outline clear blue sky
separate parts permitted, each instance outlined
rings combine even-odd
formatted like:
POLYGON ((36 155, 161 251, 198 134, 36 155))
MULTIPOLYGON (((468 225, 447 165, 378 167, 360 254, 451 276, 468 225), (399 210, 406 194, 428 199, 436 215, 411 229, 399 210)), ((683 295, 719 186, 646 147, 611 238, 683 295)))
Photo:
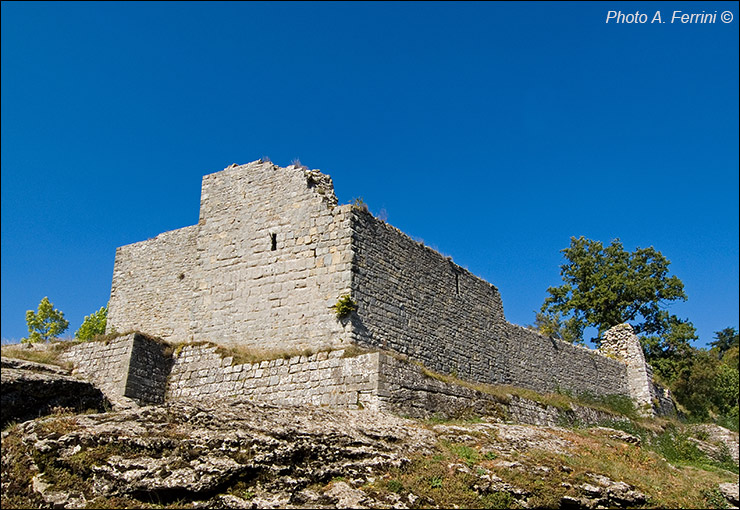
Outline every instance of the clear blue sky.
POLYGON ((689 300, 668 309, 696 325, 702 346, 721 328, 738 326, 738 2, 472 3, 145 3, 2 2, 2 187, 2 342, 26 337, 25 312, 47 295, 71 322, 69 334, 108 300, 116 247, 197 222, 201 175, 266 156, 284 167, 294 159, 332 175, 340 203, 361 196, 375 213, 385 210, 389 222, 499 287, 509 321, 530 324, 551 286, 560 284, 559 266, 571 236, 584 236, 607 243, 618 236, 628 250, 652 245, 671 261, 671 272, 683 280, 689 300), (661 13, 664 23, 605 23, 609 11, 661 13), (686 24, 669 22, 674 12, 717 14, 716 23, 686 24), (731 23, 720 21, 722 11, 732 12, 731 23))

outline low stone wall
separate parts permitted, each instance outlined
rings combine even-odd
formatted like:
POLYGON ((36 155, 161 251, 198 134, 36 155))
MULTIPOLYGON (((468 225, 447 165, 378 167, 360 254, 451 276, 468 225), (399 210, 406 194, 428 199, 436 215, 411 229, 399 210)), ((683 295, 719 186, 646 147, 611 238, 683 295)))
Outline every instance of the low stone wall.
POLYGON ((133 344, 134 333, 112 339, 108 342, 100 341, 82 343, 68 347, 60 356, 62 361, 71 362, 74 366, 73 375, 78 375, 93 383, 109 398, 119 397, 125 395, 125 388, 133 344))
POLYGON ((148 403, 164 403, 166 387, 172 364, 171 346, 139 334, 134 334, 132 338, 131 356, 125 386, 124 395, 148 403))
POLYGON ((175 354, 167 388, 167 399, 210 397, 224 397, 236 395, 250 396, 257 400, 282 405, 295 405, 308 404, 347 408, 368 407, 377 408, 377 390, 378 352, 352 357, 343 357, 345 350, 315 353, 309 356, 297 356, 253 363, 234 364, 232 356, 222 357, 213 345, 187 345, 175 354))
POLYGON ((346 408, 370 408, 418 418, 476 416, 495 416, 504 421, 551 426, 572 423, 594 423, 625 418, 591 408, 573 405, 568 410, 516 396, 498 396, 463 385, 446 382, 430 375, 417 363, 383 352, 374 352, 345 357, 346 350, 324 351, 313 354, 249 363, 235 363, 234 356, 224 355, 218 346, 211 344, 185 344, 171 352, 172 347, 137 332, 114 339, 109 342, 92 342, 72 346, 61 357, 74 364, 76 373, 95 383, 112 400, 121 396, 130 397, 141 403, 156 403, 178 399, 224 398, 240 395, 276 405, 310 405, 346 408))
POLYGON ((82 343, 71 346, 61 354, 61 360, 73 363, 74 373, 94 383, 110 400, 121 396, 131 398, 140 403, 160 403, 164 401, 164 392, 171 362, 169 355, 166 351, 167 345, 140 333, 129 333, 108 341, 98 341, 82 343))

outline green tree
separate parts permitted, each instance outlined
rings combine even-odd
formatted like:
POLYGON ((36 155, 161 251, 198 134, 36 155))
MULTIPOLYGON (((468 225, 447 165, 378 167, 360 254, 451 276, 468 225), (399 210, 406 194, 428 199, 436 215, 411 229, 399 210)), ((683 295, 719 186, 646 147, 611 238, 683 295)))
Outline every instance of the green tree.
POLYGON ((720 360, 716 350, 695 349, 690 358, 685 359, 676 370, 675 376, 671 382, 671 386, 675 399, 695 418, 706 420, 707 418, 720 419, 723 424, 737 430, 738 426, 738 409, 740 374, 738 370, 738 347, 734 346, 728 349, 725 356, 720 360))
POLYGON ((652 366, 657 376, 668 384, 672 384, 680 372, 695 363, 696 349, 689 344, 698 339, 695 328, 690 322, 681 320, 674 316, 669 316, 667 312, 663 312, 667 326, 662 335, 654 335, 639 337, 647 360, 652 366))
POLYGON ((719 358, 721 359, 726 351, 733 347, 738 347, 740 344, 740 335, 736 329, 731 327, 715 332, 715 341, 710 343, 711 346, 718 351, 719 358))
POLYGON ((549 324, 561 322, 560 337, 565 338, 582 338, 585 327, 596 327, 598 334, 596 340, 608 329, 621 323, 630 322, 636 333, 655 334, 660 338, 657 348, 663 349, 667 341, 687 344, 695 334, 690 322, 682 321, 667 313, 664 309, 670 301, 687 299, 681 280, 668 274, 669 260, 653 248, 638 248, 632 253, 625 251, 618 238, 605 248, 600 241, 572 237, 569 248, 562 250, 567 263, 561 265, 560 272, 565 285, 548 288, 548 295, 540 311, 549 324))
POLYGON ((100 308, 97 312, 85 317, 83 322, 79 329, 75 333, 75 338, 86 341, 90 340, 96 336, 105 334, 107 319, 107 305, 100 308))
POLYGON ((40 303, 37 312, 29 309, 26 313, 26 321, 28 326, 29 336, 21 340, 22 343, 27 343, 46 342, 57 337, 65 331, 69 327, 69 322, 64 319, 64 313, 53 308, 53 304, 49 301, 48 297, 44 297, 40 303))

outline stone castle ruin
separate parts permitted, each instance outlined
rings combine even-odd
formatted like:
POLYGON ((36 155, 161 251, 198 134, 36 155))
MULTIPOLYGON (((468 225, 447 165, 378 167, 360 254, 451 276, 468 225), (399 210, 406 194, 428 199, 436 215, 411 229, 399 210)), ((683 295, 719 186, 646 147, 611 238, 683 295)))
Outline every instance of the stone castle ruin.
POLYGON ((172 352, 141 334, 128 334, 102 346, 80 345, 68 353, 82 371, 112 392, 152 403, 174 398, 242 394, 277 402, 433 410, 437 406, 476 406, 474 390, 451 387, 424 375, 424 369, 478 383, 519 386, 545 392, 560 390, 598 395, 627 395, 649 412, 666 407, 667 397, 655 386, 637 339, 627 324, 612 329, 605 336, 601 352, 575 346, 507 322, 498 289, 356 205, 338 205, 330 176, 299 166, 280 167, 262 160, 203 176, 199 223, 117 249, 108 315, 108 330, 143 332, 180 346, 172 352), (218 353, 220 345, 284 354, 268 361, 238 364, 218 353), (333 307, 345 295, 357 306, 347 317, 338 318, 333 307), (363 348, 365 354, 348 356, 352 346, 363 348))

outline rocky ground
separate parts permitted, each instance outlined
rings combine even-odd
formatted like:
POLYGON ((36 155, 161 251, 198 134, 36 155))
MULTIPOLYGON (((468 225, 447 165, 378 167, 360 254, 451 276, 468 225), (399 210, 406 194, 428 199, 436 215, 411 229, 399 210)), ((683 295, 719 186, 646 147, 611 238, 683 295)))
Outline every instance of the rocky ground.
POLYGON ((584 428, 541 427, 498 422, 484 418, 441 422, 412 420, 366 410, 354 411, 312 407, 279 408, 237 399, 226 401, 175 402, 158 406, 116 405, 116 411, 79 413, 76 409, 52 409, 53 414, 7 426, 2 433, 2 508, 500 508, 505 507, 596 508, 737 507, 737 434, 715 426, 692 435, 665 422, 654 421, 620 431, 616 425, 584 428), (662 442, 691 453, 676 458, 662 442))
POLYGON ((0 421, 3 428, 11 421, 23 421, 61 409, 81 411, 88 409, 103 410, 111 406, 101 391, 89 383, 70 376, 69 371, 53 365, 3 357, 0 361, 1 368, 0 421))

